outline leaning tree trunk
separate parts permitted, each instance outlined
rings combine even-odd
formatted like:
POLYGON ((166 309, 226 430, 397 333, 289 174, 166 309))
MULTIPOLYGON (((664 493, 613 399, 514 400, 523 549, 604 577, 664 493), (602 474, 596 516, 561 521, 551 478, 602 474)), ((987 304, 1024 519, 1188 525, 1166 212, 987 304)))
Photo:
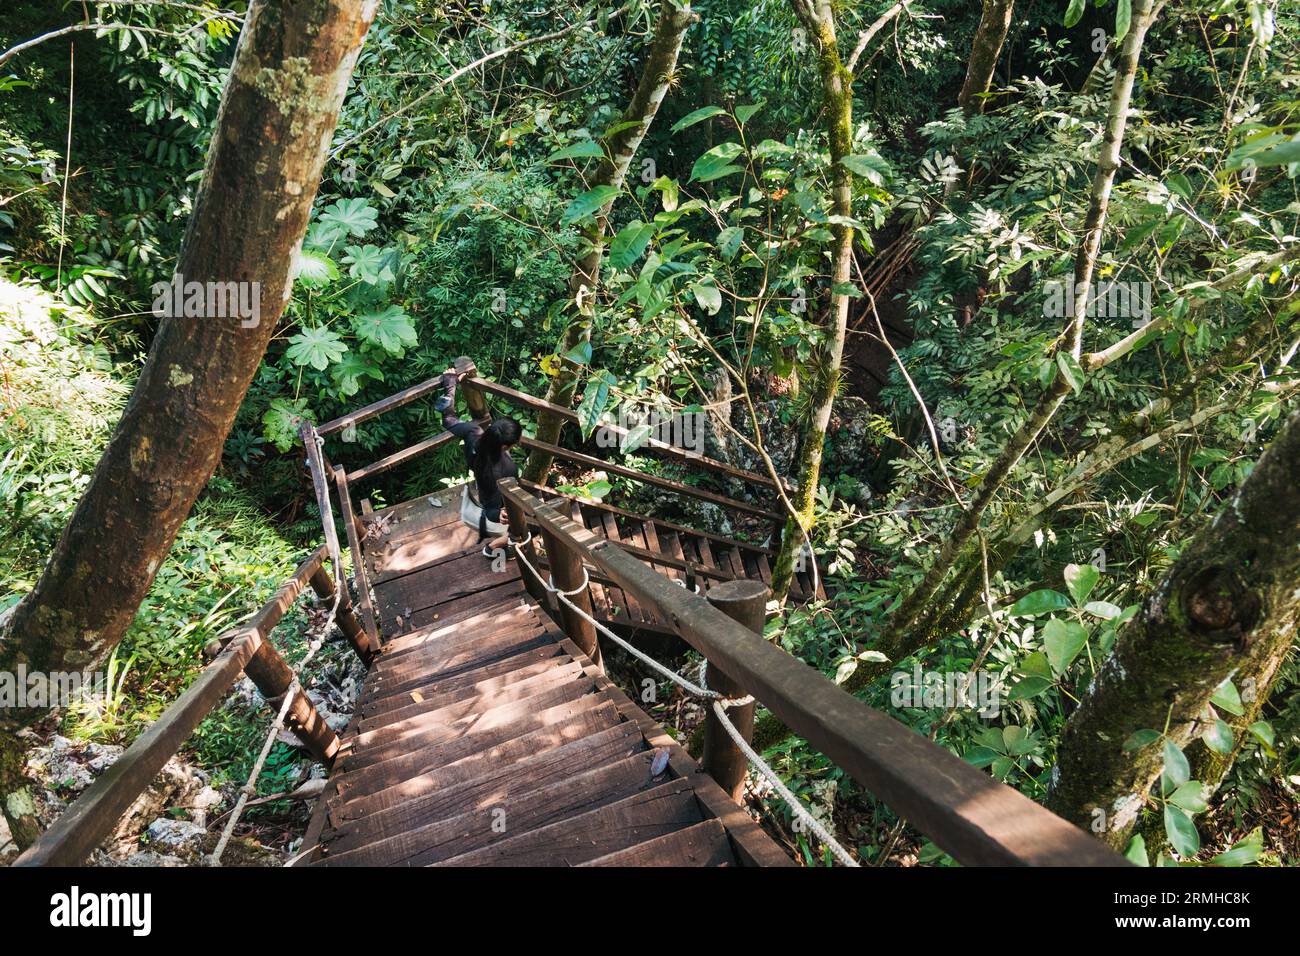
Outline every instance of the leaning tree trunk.
MULTIPOLYGON (((85 492, 35 588, 17 605, 0 637, 0 670, 25 664, 30 671, 90 671, 100 667, 125 633, 191 508, 219 462, 225 438, 291 292, 292 274, 344 95, 379 0, 305 0, 293 3, 254 0, 248 11, 225 87, 203 178, 179 255, 175 277, 185 283, 260 283, 260 321, 253 325, 223 307, 218 315, 164 317, 127 406, 85 492)), ((0 713, 0 792, 8 807, 24 805, 19 743, 12 732, 39 713, 0 713)))
MULTIPOLYGON (((670 86, 686 30, 698 18, 694 12, 672 0, 662 0, 656 28, 635 93, 613 133, 601 141, 605 156, 589 186, 593 189, 603 185, 622 191, 631 162, 645 137, 670 86)), ((547 390, 546 401, 568 408, 572 407, 582 365, 569 359, 570 352, 591 338, 595 294, 600 278, 602 255, 614 196, 597 212, 593 225, 585 231, 586 248, 569 281, 577 313, 567 325, 558 345, 559 367, 547 390)), ((525 480, 542 483, 551 467, 551 456, 535 449, 529 453, 522 476, 525 480)), ((565 419, 545 411, 538 414, 536 438, 550 444, 556 444, 565 419)))
POLYGON ((993 77, 1012 19, 1014 0, 984 0, 981 17, 973 41, 965 79, 958 98, 958 105, 967 117, 983 112, 985 95, 991 87, 993 77))
POLYGON ((1102 818, 1106 824, 1102 839, 1122 850, 1162 768, 1162 748, 1153 745, 1127 752, 1122 745, 1138 729, 1164 730, 1180 747, 1200 737, 1210 696, 1225 679, 1249 675, 1255 682, 1256 702, 1266 693, 1292 643, 1300 617, 1300 515, 1300 413, 1294 411, 1274 441, 1213 523, 1194 537, 1124 631, 1062 735, 1047 803, 1053 811, 1083 826, 1102 818))
POLYGON ((811 527, 824 450, 825 437, 841 376, 841 365, 848 324, 849 296, 839 289, 850 283, 853 254, 854 229, 845 222, 851 216, 852 184, 850 171, 841 160, 852 153, 852 77, 842 62, 838 50, 832 6, 829 0, 792 0, 795 13, 817 46, 830 158, 831 213, 841 219, 832 226, 833 239, 830 307, 824 326, 824 337, 813 354, 809 401, 809 417, 803 432, 798 474, 798 490, 793 497, 794 513, 787 518, 772 573, 772 590, 777 601, 784 601, 794 577, 796 556, 802 552, 811 527))

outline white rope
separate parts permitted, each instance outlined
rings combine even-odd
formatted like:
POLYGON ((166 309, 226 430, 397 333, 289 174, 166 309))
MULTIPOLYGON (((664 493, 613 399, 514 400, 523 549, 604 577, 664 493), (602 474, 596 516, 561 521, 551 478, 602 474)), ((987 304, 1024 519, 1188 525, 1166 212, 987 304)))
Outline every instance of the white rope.
MULTIPOLYGON (((708 688, 704 676, 707 661, 701 661, 700 684, 696 684, 645 654, 623 639, 568 599, 587 588, 591 581, 583 565, 583 584, 572 591, 562 591, 556 588, 549 573, 543 585, 567 607, 593 626, 601 634, 645 664, 694 696, 710 700, 715 715, 727 733, 758 772, 769 781, 794 814, 844 865, 855 868, 860 866, 791 790, 784 783, 774 770, 745 741, 726 713, 729 708, 748 705, 755 701, 752 695, 741 698, 728 698, 708 688)), ((529 538, 519 543, 508 537, 509 543, 515 547, 517 557, 541 583, 541 575, 522 552, 521 547, 532 537, 529 531, 529 538)))
MULTIPOLYGON (((302 687, 298 676, 317 653, 334 623, 347 585, 342 566, 337 535, 326 491, 324 501, 318 495, 326 541, 336 580, 334 602, 324 626, 309 646, 307 654, 298 664, 291 682, 284 692, 281 706, 264 742, 263 746, 212 853, 207 865, 218 866, 235 828, 249 800, 256 792, 257 781, 273 746, 284 725, 289 709, 302 687)), ((310 433, 315 443, 316 463, 323 478, 323 469, 320 457, 324 439, 312 429, 310 433)), ((295 861, 296 857, 286 862, 286 866, 295 861)))

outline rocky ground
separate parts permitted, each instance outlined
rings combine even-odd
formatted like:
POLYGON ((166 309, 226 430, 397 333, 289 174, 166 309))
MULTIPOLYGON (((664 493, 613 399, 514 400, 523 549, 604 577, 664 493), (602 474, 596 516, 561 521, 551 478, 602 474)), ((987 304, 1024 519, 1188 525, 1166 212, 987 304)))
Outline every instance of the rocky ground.
MULTIPOLYGON (((98 866, 183 866, 200 864, 215 845, 244 780, 216 781, 183 753, 169 761, 145 793, 139 797, 89 863, 98 866)), ((120 757, 126 748, 115 744, 73 740, 55 731, 34 732, 27 767, 29 777, 39 785, 38 814, 46 827, 120 757)), ((326 770, 305 757, 294 767, 296 799, 277 804, 284 812, 243 817, 221 862, 226 866, 282 866, 298 848, 312 795, 320 789, 312 781, 324 778, 326 770)), ((347 726, 365 670, 346 644, 329 644, 309 666, 306 682, 307 692, 326 721, 340 733, 347 726)), ((223 707, 234 709, 240 717, 268 731, 274 715, 251 681, 244 679, 233 689, 223 707)), ((0 815, 0 865, 10 864, 19 854, 0 815)), ((278 739, 291 746, 301 748, 293 734, 282 730, 278 739)))

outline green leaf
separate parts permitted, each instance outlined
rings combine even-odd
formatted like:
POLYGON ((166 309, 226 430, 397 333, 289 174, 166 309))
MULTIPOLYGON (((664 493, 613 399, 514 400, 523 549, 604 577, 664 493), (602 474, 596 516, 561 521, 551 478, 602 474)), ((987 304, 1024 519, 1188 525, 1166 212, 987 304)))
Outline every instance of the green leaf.
POLYGON ((890 167, 884 159, 878 156, 866 154, 850 154, 841 158, 839 162, 856 175, 865 178, 874 185, 880 186, 884 185, 886 176, 890 174, 890 167))
POLYGON ((1184 811, 1170 804, 1164 806, 1164 826, 1169 842, 1182 858, 1192 858, 1200 849, 1199 835, 1194 824, 1184 811))
POLYGON ((1246 166, 1261 167, 1267 167, 1300 163, 1300 139, 1279 144, 1270 148, 1245 154, 1230 164, 1230 168, 1241 168, 1246 166))
POLYGON ((603 158, 604 152, 600 144, 594 140, 588 139, 582 139, 558 150, 547 157, 547 163, 554 163, 564 159, 585 158, 603 158))
POLYGON ((1029 699, 1037 696, 1054 686, 1054 681, 1040 676, 1028 676, 1019 681, 1008 690, 1008 699, 1012 701, 1029 699))
POLYGON ((1100 579, 1100 573, 1095 567, 1089 564, 1084 565, 1070 564, 1064 568, 1064 576, 1069 592, 1074 598, 1076 603, 1082 606, 1100 579))
POLYGON ((361 385, 361 378, 366 377, 380 381, 384 381, 384 373, 365 356, 350 350, 331 368, 331 375, 342 396, 349 397, 357 393, 361 385))
POLYGON ((753 104, 749 104, 736 107, 735 114, 738 123, 742 126, 750 120, 765 104, 765 100, 760 100, 753 104))
POLYGON ((322 371, 328 367, 330 363, 338 360, 346 353, 347 347, 337 333, 325 326, 304 329, 290 338, 286 356, 297 366, 309 366, 322 371))
POLYGON ((736 254, 742 245, 744 233, 743 227, 731 226, 720 231, 717 238, 717 244, 719 252, 724 259, 730 261, 736 254))
POLYGON ((690 289, 698 305, 710 315, 716 315, 721 308, 722 302, 721 292, 715 284, 703 282, 698 282, 691 285, 690 289))
POLYGON ((584 390, 583 397, 577 409, 581 431, 584 437, 589 437, 599 423, 601 417, 609 403, 610 389, 617 381, 614 375, 605 369, 593 372, 584 390))
POLYGON ((297 441, 297 431, 306 413, 306 399, 290 400, 286 398, 277 398, 272 400, 262 419, 264 438, 275 445, 280 452, 287 453, 297 441))
POLYGON ((1202 738, 1211 750, 1221 755, 1228 755, 1232 752, 1234 738, 1232 728, 1220 718, 1216 718, 1212 724, 1207 728, 1202 738))
POLYGON ((592 358, 593 353, 592 344, 588 341, 583 341, 578 343, 575 347, 565 354, 564 358, 573 363, 581 366, 589 364, 592 358))
POLYGON ((1166 739, 1163 752, 1163 776, 1170 786, 1176 788, 1187 782, 1190 778, 1190 768, 1188 760, 1182 750, 1172 740, 1166 739))
POLYGON ((340 200, 325 208, 320 217, 321 224, 329 230, 339 234, 360 237, 365 235, 377 226, 378 212, 363 198, 349 198, 340 200))
POLYGON ((1128 737, 1122 746, 1122 749, 1127 752, 1136 751, 1160 739, 1162 735, 1158 732, 1152 729, 1140 729, 1128 737))
POLYGON ((1179 786, 1168 799, 1173 804, 1191 813, 1200 813, 1209 808, 1204 792, 1204 786, 1201 781, 1192 780, 1179 786))
POLYGON ((671 127, 670 134, 675 134, 698 123, 726 112, 722 107, 711 105, 693 111, 681 119, 671 127))
POLYGON ((1114 39, 1116 43, 1122 41, 1127 34, 1129 30, 1131 22, 1131 0, 1118 0, 1116 15, 1116 30, 1114 39))
POLYGON ((1077 360, 1070 353, 1059 350, 1056 354, 1056 362, 1057 366, 1068 385, 1076 395, 1081 392, 1085 375, 1077 360))
POLYGON ((610 203, 618 194, 620 190, 608 185, 600 185, 580 195, 570 202, 563 213, 560 220, 561 225, 568 225, 589 217, 610 203))
POLYGON ((693 165, 689 181, 709 182, 733 173, 742 171, 740 166, 731 165, 731 161, 741 154, 743 150, 739 143, 729 141, 714 147, 699 157, 693 165))
POLYGON ((1231 680, 1227 679, 1217 688, 1211 698, 1211 703, 1221 709, 1238 716, 1243 716, 1244 708, 1238 692, 1231 680))
POLYGON ((1274 746, 1275 740, 1274 728, 1266 721, 1258 721, 1249 725, 1248 731, 1261 742, 1271 749, 1274 746))
POLYGON ((1070 664, 1086 645, 1089 633, 1080 623, 1052 618, 1046 625, 1043 632, 1045 653, 1056 675, 1063 674, 1070 664))
POLYGON ((1035 651, 1026 657, 1019 667, 1019 672, 1024 675, 1041 677, 1053 681, 1054 675, 1046 656, 1042 651, 1035 651))
POLYGON ((1256 828, 1245 838, 1223 853, 1216 856, 1210 861, 1211 865, 1235 867, 1247 865, 1257 862, 1263 852, 1263 843, 1262 828, 1256 828))
POLYGON ((679 189, 677 182, 665 176, 659 176, 652 185, 652 188, 661 191, 663 210, 670 213, 677 209, 679 189))
POLYGON ((1141 834, 1135 834, 1129 844, 1123 855, 1127 860, 1136 865, 1146 867, 1150 865, 1144 838, 1141 834))
POLYGON ((1070 599, 1057 591, 1049 589, 1039 589, 1023 597, 1013 605, 1010 612, 1012 616, 1034 616, 1072 607, 1070 599))
POLYGON ((375 311, 353 317, 353 324, 358 337, 365 341, 378 346, 390 354, 401 354, 405 348, 415 346, 418 342, 416 331, 409 317, 399 305, 390 305, 379 311, 375 311))
POLYGON ((1086 5, 1085 0, 1070 0, 1064 18, 1064 25, 1068 28, 1074 27, 1081 20, 1086 5))
POLYGON ((339 278, 340 272, 333 260, 322 252, 304 249, 299 252, 295 264, 295 280, 310 288, 320 288, 339 278))
POLYGON ((963 759, 974 766, 981 768, 990 766, 1000 756, 998 752, 987 747, 981 746, 976 746, 967 751, 963 756, 963 759))
POLYGON ((609 256, 610 267, 616 270, 627 270, 643 255, 655 231, 655 226, 634 220, 618 232, 611 242, 609 256))
POLYGON ((1113 620, 1121 616, 1123 612, 1119 607, 1111 603, 1103 601, 1093 601, 1085 604, 1083 610, 1088 613, 1103 620, 1113 620))
POLYGON ((392 266, 393 255, 391 251, 369 244, 362 246, 347 246, 343 262, 349 266, 349 275, 371 285, 375 285, 394 281, 395 275, 392 266))

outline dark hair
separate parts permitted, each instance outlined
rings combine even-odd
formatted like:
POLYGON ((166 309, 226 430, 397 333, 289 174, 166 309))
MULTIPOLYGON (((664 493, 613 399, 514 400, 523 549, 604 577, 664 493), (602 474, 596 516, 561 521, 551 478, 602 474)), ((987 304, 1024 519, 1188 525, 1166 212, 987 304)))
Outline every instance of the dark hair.
POLYGON ((491 474, 494 467, 501 457, 505 447, 519 443, 522 431, 518 422, 509 418, 499 417, 494 419, 484 431, 477 444, 477 452, 472 466, 476 476, 491 474))

